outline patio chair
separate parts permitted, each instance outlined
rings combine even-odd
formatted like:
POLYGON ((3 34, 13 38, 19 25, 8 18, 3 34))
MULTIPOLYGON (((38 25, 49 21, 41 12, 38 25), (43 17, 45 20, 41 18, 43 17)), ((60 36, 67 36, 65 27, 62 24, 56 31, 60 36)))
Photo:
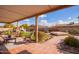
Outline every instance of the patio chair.
POLYGON ((24 37, 23 38, 25 42, 30 42, 31 41, 30 38, 24 37))
POLYGON ((14 44, 15 42, 16 44, 16 38, 12 38, 12 36, 10 35, 6 36, 8 37, 4 37, 4 42, 7 43, 10 41, 8 40, 15 40, 14 44))

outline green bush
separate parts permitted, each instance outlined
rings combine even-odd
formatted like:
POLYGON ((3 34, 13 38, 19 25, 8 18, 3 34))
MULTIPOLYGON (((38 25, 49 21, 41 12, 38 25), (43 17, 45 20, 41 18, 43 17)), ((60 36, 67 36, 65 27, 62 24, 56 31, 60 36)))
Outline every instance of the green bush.
POLYGON ((65 44, 73 47, 79 47, 79 40, 76 38, 72 36, 68 36, 70 37, 66 37, 64 41, 65 44))
POLYGON ((8 30, 3 32, 5 33, 3 34, 7 35, 11 35, 12 33, 12 31, 8 30))
POLYGON ((40 31, 39 32, 38 36, 40 41, 40 42, 44 42, 48 40, 49 39, 49 35, 44 32, 40 31))
MULTIPOLYGON (((20 34, 21 37, 27 37, 31 38, 32 42, 33 41, 37 40, 35 38, 35 32, 27 32, 21 31, 20 34)), ((40 42, 44 42, 49 39, 49 34, 48 36, 45 32, 39 31, 38 34, 39 39, 38 37, 39 41, 40 42)))
POLYGON ((24 24, 19 27, 26 29, 30 27, 29 26, 28 24, 24 24))
POLYGON ((4 28, 15 28, 15 26, 13 24, 7 23, 4 25, 4 28))
POLYGON ((79 35, 79 30, 77 29, 74 29, 67 31, 71 34, 75 35, 79 35))
MULTIPOLYGON (((49 39, 49 35, 45 34, 47 33, 40 31, 39 30, 38 35, 39 42, 44 42, 49 39)), ((31 36, 31 40, 35 41, 35 32, 33 32, 31 36)))
POLYGON ((31 40, 34 41, 35 41, 35 33, 33 32, 31 36, 31 40))
POLYGON ((21 37, 25 37, 29 38, 31 36, 31 32, 27 32, 21 31, 20 34, 21 37))

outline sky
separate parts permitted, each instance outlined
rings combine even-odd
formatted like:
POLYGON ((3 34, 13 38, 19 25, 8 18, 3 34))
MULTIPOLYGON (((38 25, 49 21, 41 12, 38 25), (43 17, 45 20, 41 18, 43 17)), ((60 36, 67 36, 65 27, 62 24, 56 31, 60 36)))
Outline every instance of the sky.
MULTIPOLYGON (((39 25, 48 26, 52 26, 58 24, 67 24, 71 22, 79 23, 78 22, 78 18, 77 18, 79 15, 79 6, 77 5, 78 6, 74 6, 67 8, 63 9, 53 12, 51 12, 46 14, 40 15, 38 19, 39 21, 39 25)), ((19 22, 19 26, 23 24, 27 24, 32 25, 33 24, 34 26, 35 22, 35 18, 33 17, 31 18, 20 21, 19 22)), ((16 21, 15 23, 12 24, 16 25, 16 21)), ((3 25, 1 22, 0 25, 3 25)))

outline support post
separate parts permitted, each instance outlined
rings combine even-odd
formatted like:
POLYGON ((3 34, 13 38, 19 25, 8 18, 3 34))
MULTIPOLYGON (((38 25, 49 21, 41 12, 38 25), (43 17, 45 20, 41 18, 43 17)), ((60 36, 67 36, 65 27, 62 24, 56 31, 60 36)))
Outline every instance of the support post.
POLYGON ((38 16, 35 16, 35 32, 36 38, 35 36, 36 40, 36 43, 38 43, 38 16))

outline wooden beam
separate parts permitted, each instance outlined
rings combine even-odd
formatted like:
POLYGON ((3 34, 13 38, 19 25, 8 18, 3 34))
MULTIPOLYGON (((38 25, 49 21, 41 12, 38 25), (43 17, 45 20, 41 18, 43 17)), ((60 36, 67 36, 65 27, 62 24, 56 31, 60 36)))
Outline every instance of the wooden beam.
POLYGON ((38 39, 38 16, 36 16, 35 19, 35 26, 36 24, 35 29, 36 29, 35 32, 36 38, 35 36, 36 40, 36 42, 37 44, 39 40, 38 39))
MULTIPOLYGON (((26 16, 22 18, 13 20, 14 21, 2 21, 2 23, 7 23, 5 22, 10 23, 11 23, 19 21, 24 20, 28 18, 34 17, 34 16, 43 14, 56 11, 57 10, 58 10, 70 7, 75 6, 73 5, 61 5, 58 7, 53 9, 50 5, 48 5, 49 9, 50 10, 42 11, 41 13, 37 13, 32 15, 26 16)), ((10 10, 10 12, 11 12, 11 11, 10 10)), ((13 11, 12 10, 12 12, 13 12, 13 11)), ((15 12, 14 11, 14 13, 15 13, 15 12)), ((16 11, 16 13, 17 13, 17 12, 16 11)), ((19 14, 20 14, 20 13, 19 12, 19 14)))
POLYGON ((0 6, 0 9, 5 10, 8 12, 15 13, 16 14, 23 15, 26 16, 24 14, 11 10, 5 8, 1 8, 0 6))
POLYGON ((49 10, 43 11, 40 13, 34 14, 29 16, 23 17, 23 18, 12 21, 11 23, 14 22, 19 21, 30 18, 35 16, 38 15, 46 14, 47 13, 56 11, 62 9, 74 6, 75 5, 60 5, 59 7, 52 9, 54 8, 51 8, 48 4, 49 10))

